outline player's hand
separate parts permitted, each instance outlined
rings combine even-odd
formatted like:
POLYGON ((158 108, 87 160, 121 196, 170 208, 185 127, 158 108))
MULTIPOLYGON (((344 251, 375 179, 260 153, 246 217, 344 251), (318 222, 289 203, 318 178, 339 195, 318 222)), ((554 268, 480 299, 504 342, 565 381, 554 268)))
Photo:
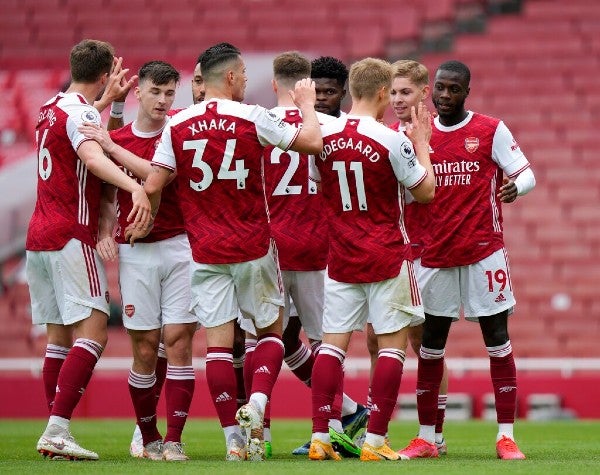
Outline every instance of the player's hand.
POLYGON ((101 258, 106 261, 112 261, 118 257, 118 246, 113 237, 111 236, 102 239, 97 242, 96 248, 101 258))
POLYGON ((421 102, 417 107, 413 106, 411 108, 411 116, 412 120, 411 123, 407 124, 406 130, 406 134, 411 141, 415 144, 419 142, 429 144, 432 133, 431 114, 425 105, 421 102))
POLYGON ((110 102, 124 102, 129 92, 137 80, 138 76, 133 74, 128 80, 126 76, 129 71, 129 68, 123 68, 123 57, 114 58, 114 64, 113 69, 109 77, 103 96, 107 96, 110 102))
POLYGON ((132 201, 133 207, 126 220, 137 229, 144 230, 148 228, 152 220, 151 209, 151 205, 147 196, 142 186, 138 186, 132 194, 132 201))
POLYGON ((316 102, 316 95, 315 82, 310 78, 305 78, 296 82, 294 91, 289 91, 290 96, 294 102, 294 103, 300 110, 304 107, 313 109, 316 102))
POLYGON ((514 181, 510 179, 505 177, 503 180, 503 184, 500 188, 498 195, 497 195, 501 202, 508 203, 514 202, 518 195, 518 190, 516 185, 514 181))
POLYGON ((153 227, 153 221, 147 228, 141 229, 136 227, 132 224, 128 225, 125 231, 125 238, 133 248, 135 241, 141 239, 145 237, 149 234, 153 227))
POLYGON ((82 133, 86 138, 92 139, 99 143, 105 152, 110 155, 114 152, 115 144, 112 140, 109 133, 102 126, 92 123, 88 122, 84 122, 78 127, 78 131, 82 133))

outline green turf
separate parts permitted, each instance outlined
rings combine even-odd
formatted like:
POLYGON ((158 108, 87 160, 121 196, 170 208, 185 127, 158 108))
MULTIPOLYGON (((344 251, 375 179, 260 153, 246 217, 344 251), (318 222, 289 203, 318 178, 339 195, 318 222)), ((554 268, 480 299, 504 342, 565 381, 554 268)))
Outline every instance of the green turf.
MULTIPOLYGON (((516 428, 517 441, 529 459, 525 461, 500 461, 495 458, 494 443, 497 425, 487 422, 446 422, 445 432, 449 454, 439 459, 398 462, 363 463, 355 459, 349 459, 338 462, 311 462, 307 458, 290 455, 291 450, 309 439, 310 422, 306 420, 275 420, 272 427, 274 452, 274 458, 264 463, 228 463, 224 461, 224 438, 216 420, 194 420, 188 421, 184 434, 185 450, 192 460, 181 463, 154 462, 129 458, 128 449, 133 425, 131 421, 117 420, 75 420, 72 424, 72 431, 80 445, 98 452, 101 460, 96 462, 45 461, 35 450, 36 442, 46 423, 41 420, 0 420, 0 428, 3 442, 0 446, 0 473, 13 473, 39 475, 78 473, 143 474, 194 473, 226 475, 265 474, 340 474, 345 471, 355 471, 359 473, 396 474, 402 471, 412 474, 463 475, 477 473, 537 474, 570 473, 588 474, 600 473, 600 423, 596 421, 518 422, 516 428)), ((390 428, 391 445, 396 449, 402 448, 417 431, 417 423, 393 422, 390 428)))

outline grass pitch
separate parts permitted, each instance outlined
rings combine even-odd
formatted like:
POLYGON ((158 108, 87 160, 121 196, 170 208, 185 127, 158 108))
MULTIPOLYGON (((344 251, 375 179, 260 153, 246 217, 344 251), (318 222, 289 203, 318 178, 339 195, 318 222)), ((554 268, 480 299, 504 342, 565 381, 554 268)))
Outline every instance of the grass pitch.
MULTIPOLYGON (((448 421, 445 426, 445 435, 448 445, 448 455, 437 459, 424 459, 394 462, 364 463, 356 459, 346 459, 340 462, 312 462, 305 457, 291 456, 291 450, 307 441, 310 435, 310 420, 276 420, 272 422, 274 457, 263 463, 229 463, 224 461, 224 438, 217 420, 189 419, 183 437, 186 452, 191 460, 187 462, 155 462, 130 458, 128 450, 134 422, 126 420, 99 420, 79 419, 72 422, 72 433, 81 445, 99 453, 101 460, 94 462, 53 461, 44 459, 35 451, 35 445, 46 424, 46 420, 0 420, 0 426, 3 442, 0 446, 0 473, 31 474, 129 474, 196 474, 201 473, 222 475, 271 474, 295 475, 300 474, 337 475, 351 471, 381 475, 397 473, 455 475, 487 473, 534 474, 572 473, 589 474, 600 474, 600 421, 517 422, 515 431, 518 443, 528 459, 524 461, 501 461, 496 459, 495 448, 496 424, 482 421, 456 422, 448 421)), ((391 446, 397 450, 404 447, 417 431, 417 423, 393 421, 390 427, 391 446)))

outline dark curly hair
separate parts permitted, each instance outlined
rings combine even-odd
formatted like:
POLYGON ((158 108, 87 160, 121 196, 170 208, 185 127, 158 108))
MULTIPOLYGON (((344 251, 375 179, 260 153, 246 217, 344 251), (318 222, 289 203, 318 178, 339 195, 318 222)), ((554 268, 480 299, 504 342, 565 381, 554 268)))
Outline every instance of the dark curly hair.
POLYGON ((342 61, 334 57, 328 56, 323 56, 315 59, 311 62, 311 78, 324 78, 335 79, 343 88, 348 78, 349 71, 342 61))

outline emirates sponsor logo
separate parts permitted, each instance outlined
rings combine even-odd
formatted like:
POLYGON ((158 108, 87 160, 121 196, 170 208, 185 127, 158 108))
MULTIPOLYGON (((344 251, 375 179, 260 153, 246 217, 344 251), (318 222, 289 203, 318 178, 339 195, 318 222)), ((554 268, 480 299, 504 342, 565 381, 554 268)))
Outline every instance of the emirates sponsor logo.
POLYGON ((479 139, 476 137, 467 137, 465 140, 465 148, 469 153, 473 153, 478 149, 479 145, 479 139))
POLYGON ((131 304, 127 304, 126 306, 125 304, 124 310, 127 317, 132 318, 135 313, 135 306, 131 304))
POLYGON ((497 303, 507 302, 506 301, 506 299, 502 293, 500 293, 496 298, 494 301, 497 303))

